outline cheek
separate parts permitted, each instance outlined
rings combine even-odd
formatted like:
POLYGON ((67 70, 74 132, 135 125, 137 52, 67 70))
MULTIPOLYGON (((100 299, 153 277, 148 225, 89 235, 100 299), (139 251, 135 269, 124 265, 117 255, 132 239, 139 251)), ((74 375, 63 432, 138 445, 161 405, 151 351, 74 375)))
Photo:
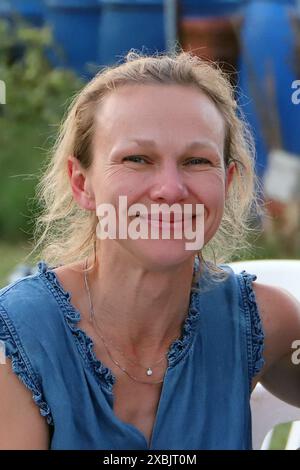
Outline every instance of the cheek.
POLYGON ((110 203, 117 209, 119 205, 119 196, 127 196, 127 203, 128 207, 142 197, 144 189, 144 185, 140 178, 133 177, 133 175, 121 176, 118 172, 113 175, 102 175, 102 178, 95 179, 94 183, 95 193, 95 197, 97 205, 104 203, 110 203))
POLYGON ((222 213, 224 208, 225 200, 225 188, 222 186, 215 186, 213 189, 212 187, 207 190, 207 201, 208 209, 210 209, 222 213))
POLYGON ((201 175, 193 185, 194 193, 198 195, 198 200, 206 206, 208 211, 218 209, 223 210, 224 205, 225 201, 225 188, 224 175, 216 173, 216 174, 210 173, 212 174, 201 175))
POLYGON ((198 186, 200 188, 197 193, 199 202, 204 204, 205 208, 205 220, 204 224, 205 240, 205 244, 214 236, 218 229, 221 222, 224 210, 225 198, 225 189, 224 178, 218 175, 211 175, 203 179, 198 186))

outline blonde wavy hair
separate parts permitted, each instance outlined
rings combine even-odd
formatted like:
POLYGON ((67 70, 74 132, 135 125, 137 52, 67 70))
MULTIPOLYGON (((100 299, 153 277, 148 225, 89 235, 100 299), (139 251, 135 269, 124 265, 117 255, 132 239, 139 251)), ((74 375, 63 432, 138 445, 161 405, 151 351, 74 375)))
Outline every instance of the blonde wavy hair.
POLYGON ((239 248, 244 248, 247 233, 249 229, 249 216, 255 203, 254 148, 247 126, 239 114, 232 87, 227 76, 222 72, 217 64, 205 61, 190 53, 179 51, 168 54, 160 54, 149 56, 131 50, 125 57, 125 62, 101 70, 78 94, 70 105, 65 119, 62 124, 54 147, 37 189, 37 197, 42 209, 37 221, 35 233, 35 250, 39 249, 39 256, 53 266, 80 261, 91 255, 95 258, 97 242, 96 233, 97 218, 95 212, 84 210, 78 206, 73 198, 67 170, 67 160, 70 155, 74 155, 85 169, 91 165, 93 156, 91 151, 95 125, 95 112, 107 94, 124 85, 133 84, 175 84, 196 87, 210 97, 223 116, 226 128, 224 159, 225 167, 235 161, 236 170, 227 196, 223 218, 217 232, 204 250, 205 255, 201 259, 205 259, 215 267, 221 262, 227 262, 239 248))

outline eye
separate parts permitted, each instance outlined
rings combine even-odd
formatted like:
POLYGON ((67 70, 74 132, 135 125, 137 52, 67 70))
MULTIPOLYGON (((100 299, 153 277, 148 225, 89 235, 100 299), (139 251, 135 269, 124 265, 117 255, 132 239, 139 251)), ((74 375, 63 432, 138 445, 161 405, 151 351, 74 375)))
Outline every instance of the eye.
POLYGON ((134 155, 132 156, 130 156, 123 158, 123 162, 126 161, 132 162, 135 163, 147 163, 146 159, 144 157, 136 155, 136 156, 134 155))
POLYGON ((211 165, 211 161, 207 159, 203 158, 193 158, 184 163, 186 165, 203 165, 207 164, 211 165))

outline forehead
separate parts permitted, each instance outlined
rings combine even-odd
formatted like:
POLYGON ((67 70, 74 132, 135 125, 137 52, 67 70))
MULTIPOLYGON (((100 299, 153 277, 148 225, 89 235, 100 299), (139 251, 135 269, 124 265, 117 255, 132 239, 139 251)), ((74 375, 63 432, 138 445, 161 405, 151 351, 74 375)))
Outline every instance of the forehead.
POLYGON ((145 85, 125 85, 107 95, 96 111, 95 143, 110 148, 118 142, 133 140, 137 138, 152 139, 162 144, 166 143, 176 145, 201 138, 212 141, 222 153, 225 134, 225 124, 221 113, 211 99, 205 94, 193 86, 149 84, 145 85))

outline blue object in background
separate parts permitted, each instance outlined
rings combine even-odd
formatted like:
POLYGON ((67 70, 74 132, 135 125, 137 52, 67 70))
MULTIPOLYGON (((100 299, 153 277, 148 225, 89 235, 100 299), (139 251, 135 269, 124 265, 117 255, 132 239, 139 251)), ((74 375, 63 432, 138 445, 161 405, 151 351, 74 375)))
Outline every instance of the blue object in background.
POLYGON ((245 4, 247 0, 179 0, 180 14, 181 16, 186 17, 214 16, 218 16, 227 15, 235 13, 245 4))
POLYGON ((11 6, 8 0, 2 0, 2 2, 0 4, 0 19, 2 19, 9 20, 11 17, 11 6))
POLYGON ((243 114, 243 118, 245 118, 249 125, 255 142, 256 158, 256 173, 261 180, 267 167, 268 157, 268 145, 263 131, 261 122, 264 118, 257 113, 257 104, 256 99, 253 98, 254 92, 257 96, 257 92, 260 92, 259 96, 261 97, 259 103, 268 114, 269 110, 265 107, 261 88, 254 90, 249 84, 247 67, 245 66, 245 62, 241 61, 239 68, 240 77, 238 85, 239 91, 238 101, 243 114))
POLYGON ((296 41, 291 20, 291 14, 296 14, 296 10, 291 5, 295 2, 280 0, 278 1, 252 1, 244 9, 244 23, 241 34, 242 45, 240 67, 240 81, 239 86, 241 90, 240 103, 247 119, 253 129, 257 147, 257 171, 259 176, 263 176, 267 163, 267 155, 269 150, 280 147, 289 152, 300 155, 300 136, 299 132, 300 114, 300 106, 292 103, 292 82, 297 79, 296 66, 296 54, 295 45, 296 41))
POLYGON ((122 57, 132 48, 140 50, 146 53, 154 53, 157 51, 161 52, 166 50, 166 43, 164 23, 164 0, 101 0, 102 8, 99 33, 99 63, 102 65, 110 65, 114 63, 122 61, 122 57))
POLYGON ((44 22, 45 18, 45 5, 44 0, 10 0, 11 8, 12 6, 12 11, 17 13, 21 16, 26 20, 35 26, 42 26, 44 22))
POLYGON ((62 48, 63 56, 61 60, 55 59, 55 65, 69 67, 76 71, 82 77, 88 79, 94 74, 88 67, 88 64, 97 64, 98 54, 99 26, 100 8, 101 2, 98 0, 45 0, 48 9, 47 16, 47 22, 52 26, 55 40, 58 46, 62 48))

